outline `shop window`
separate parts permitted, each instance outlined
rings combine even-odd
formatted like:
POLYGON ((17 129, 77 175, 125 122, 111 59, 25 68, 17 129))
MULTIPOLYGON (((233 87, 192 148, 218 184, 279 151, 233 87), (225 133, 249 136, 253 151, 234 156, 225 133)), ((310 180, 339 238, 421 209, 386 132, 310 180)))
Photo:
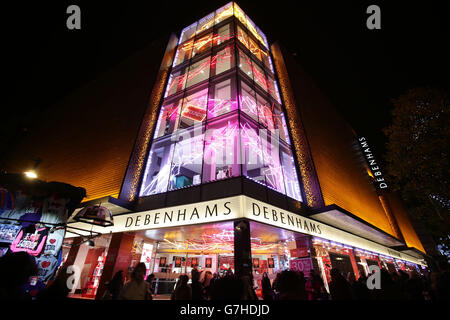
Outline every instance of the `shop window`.
POLYGON ((263 70, 256 64, 254 63, 252 63, 254 78, 255 83, 259 85, 264 91, 267 91, 267 80, 263 70))
POLYGON ((183 29, 181 34, 179 43, 182 43, 194 36, 197 26, 198 23, 196 22, 191 25, 183 29))
POLYGON ((237 33, 238 39, 245 47, 249 48, 248 37, 246 32, 238 25, 237 28, 237 33))
POLYGON ((283 176, 283 172, 280 160, 279 140, 277 135, 271 134, 265 129, 260 129, 259 134, 261 143, 261 147, 264 167, 261 169, 265 176, 266 185, 275 190, 281 193, 285 194, 284 180, 283 176))
POLYGON ((170 173, 173 153, 175 143, 169 135, 159 140, 153 142, 147 161, 147 165, 143 179, 140 195, 145 196, 166 192, 170 173))
POLYGON ((179 117, 181 104, 181 100, 176 100, 176 101, 168 104, 164 104, 161 108, 159 117, 155 131, 155 135, 154 138, 157 138, 172 133, 178 129, 179 121, 179 117))
POLYGON ((187 67, 182 70, 177 71, 171 74, 169 78, 165 95, 165 97, 170 96, 176 93, 181 91, 185 88, 186 82, 186 75, 188 68, 189 67, 187 67))
POLYGON ((191 57, 194 42, 195 41, 191 40, 179 46, 178 47, 173 66, 176 66, 190 59, 191 57))
POLYGON ((189 95, 185 98, 184 98, 180 116, 180 128, 185 128, 193 126, 196 123, 203 122, 206 118, 206 111, 207 103, 208 89, 207 88, 189 95))
POLYGON ((258 60, 262 61, 262 52, 259 47, 259 46, 254 40, 249 37, 249 45, 248 47, 249 49, 252 53, 254 55, 258 58, 258 60))
POLYGON ((272 108, 271 107, 267 100, 258 94, 256 96, 257 100, 257 104, 259 123, 268 128, 271 132, 274 131, 274 125, 272 108))
POLYGON ((221 44, 225 42, 231 38, 230 24, 225 24, 227 25, 222 26, 217 29, 217 33, 214 36, 214 46, 216 46, 221 44))
POLYGON ((234 83, 231 79, 227 79, 227 80, 214 84, 211 89, 212 91, 213 97, 209 99, 208 104, 208 118, 210 119, 229 112, 237 108, 237 104, 235 99, 236 95, 234 83))
POLYGON ((298 201, 302 201, 301 193, 300 188, 297 172, 293 156, 291 151, 288 145, 284 145, 283 143, 280 143, 281 161, 286 191, 286 195, 298 201))
POLYGON ((241 151, 243 166, 242 164, 243 175, 257 182, 265 185, 265 170, 263 162, 263 156, 260 138, 257 126, 253 124, 249 121, 241 117, 240 129, 241 141, 241 151))
POLYGON ((213 70, 214 75, 217 75, 230 69, 234 64, 234 51, 232 46, 227 46, 227 47, 220 51, 212 58, 212 62, 213 70))
POLYGON ((267 79, 267 85, 269 94, 279 103, 281 103, 281 102, 276 82, 273 78, 269 76, 267 79))
POLYGON ((198 21, 198 24, 196 34, 198 34, 206 30, 207 30, 211 29, 214 24, 214 17, 215 13, 213 12, 203 18, 198 21))
POLYGON ((203 53, 211 49, 212 45, 212 33, 210 33, 200 38, 195 41, 193 50, 192 57, 203 53))
POLYGON ((188 88, 196 84, 209 78, 210 70, 210 57, 201 60, 191 65, 189 69, 189 74, 186 81, 186 88, 188 88))
POLYGON ((274 73, 272 62, 271 58, 269 53, 261 50, 262 54, 263 61, 266 67, 273 73, 274 73))
POLYGON ((253 80, 253 72, 251 59, 243 52, 240 49, 239 51, 239 67, 249 78, 253 80))
POLYGON ((203 138, 204 138, 202 126, 200 124, 182 132, 179 131, 178 141, 175 146, 173 155, 171 171, 170 172, 169 185, 168 190, 174 190, 193 185, 197 185, 201 183, 202 164, 203 154, 203 138))
POLYGON ((224 179, 240 175, 240 160, 238 115, 235 113, 226 117, 214 121, 208 124, 206 128, 203 173, 203 182, 207 182, 224 179))
POLYGON ((255 91, 243 81, 240 82, 241 86, 241 93, 239 99, 240 105, 240 109, 255 120, 258 121, 258 110, 255 97, 255 91))
POLYGON ((215 19, 215 23, 217 24, 223 21, 229 17, 233 15, 233 9, 232 2, 231 2, 226 5, 217 10, 216 9, 215 19))
POLYGON ((279 131, 279 135, 281 139, 290 144, 287 126, 285 120, 284 114, 281 109, 281 106, 277 104, 274 104, 273 111, 274 121, 274 125, 275 129, 279 131))
POLYGON ((100 280, 103 274, 104 267, 108 253, 108 250, 111 239, 111 234, 98 236, 93 241, 93 246, 86 244, 88 243, 80 245, 74 261, 73 266, 77 268, 79 277, 76 277, 74 284, 71 291, 68 296, 71 298, 95 299, 96 294, 99 287, 100 280))

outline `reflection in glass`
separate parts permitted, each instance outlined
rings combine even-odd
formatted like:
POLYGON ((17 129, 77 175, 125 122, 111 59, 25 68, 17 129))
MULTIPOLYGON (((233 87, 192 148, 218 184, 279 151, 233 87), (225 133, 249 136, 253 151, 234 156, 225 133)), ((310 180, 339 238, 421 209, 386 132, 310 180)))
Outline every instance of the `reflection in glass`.
POLYGON ((255 96, 255 91, 248 86, 245 82, 241 81, 241 86, 240 105, 240 109, 255 120, 258 121, 258 111, 255 96))
POLYGON ((167 187, 171 166, 171 162, 175 143, 171 139, 169 135, 159 140, 153 142, 147 161, 147 165, 143 179, 140 195, 145 196, 165 192, 167 191, 167 187))
POLYGON ((210 57, 201 60, 191 65, 189 69, 189 74, 187 78, 186 84, 186 88, 188 88, 196 84, 209 78, 210 70, 210 57))
POLYGON ((235 97, 236 95, 234 87, 232 87, 232 82, 230 78, 226 80, 221 82, 214 85, 212 89, 214 94, 213 98, 210 98, 208 104, 208 118, 210 119, 229 112, 237 108, 235 97))
POLYGON ((240 161, 238 115, 235 113, 227 117, 219 119, 207 125, 207 129, 205 137, 205 146, 203 172, 203 182, 208 182, 216 180, 224 179, 240 175, 240 161))
POLYGON ((201 125, 197 125, 191 130, 180 133, 179 140, 175 146, 170 174, 168 190, 173 190, 194 185, 200 184, 201 182, 202 161, 203 155, 203 140, 204 136, 202 133, 201 125))

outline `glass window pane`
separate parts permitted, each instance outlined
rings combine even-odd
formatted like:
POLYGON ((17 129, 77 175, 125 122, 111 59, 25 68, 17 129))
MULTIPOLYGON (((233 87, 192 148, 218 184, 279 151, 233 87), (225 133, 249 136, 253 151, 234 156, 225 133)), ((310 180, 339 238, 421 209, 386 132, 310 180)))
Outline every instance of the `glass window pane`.
POLYGON ((169 104, 164 104, 161 108, 159 117, 155 131, 155 135, 154 138, 156 138, 172 133, 178 129, 179 117, 180 110, 181 104, 181 99, 169 104))
POLYGON ((170 173, 169 184, 168 191, 199 184, 201 183, 201 178, 203 154, 203 141, 204 135, 201 126, 199 125, 190 130, 184 132, 179 136, 180 140, 176 143, 173 156, 171 172, 170 173))
POLYGON ((240 128, 241 142, 242 165, 243 175, 259 183, 265 184, 265 178, 263 168, 263 159, 260 140, 258 133, 258 128, 245 119, 241 118, 240 128))
POLYGON ((210 119, 229 112, 233 110, 237 109, 234 89, 232 86, 232 81, 233 80, 229 79, 216 84, 212 88, 214 95, 208 102, 208 118, 210 119))
POLYGON ((239 66, 242 71, 249 77, 253 80, 252 63, 249 57, 244 53, 240 50, 239 51, 239 66))
POLYGON ((254 63, 252 63, 253 70, 255 83, 259 85, 265 91, 267 91, 267 80, 263 70, 257 65, 254 63))
POLYGON ((214 71, 214 75, 217 75, 230 69, 234 64, 234 54, 233 56, 234 51, 232 46, 227 46, 227 47, 217 53, 212 59, 212 63, 214 71))
POLYGON ((179 128, 185 128, 190 127, 197 123, 204 121, 206 118, 206 105, 207 99, 208 89, 204 89, 186 97, 183 101, 183 105, 180 117, 180 123, 179 128))
POLYGON ((289 146, 285 146, 281 143, 281 160, 285 182, 286 194, 288 196, 299 201, 302 200, 299 182, 298 181, 297 172, 294 161, 293 156, 290 150, 289 146))
POLYGON ((258 44, 250 37, 248 39, 249 46, 248 47, 251 52, 261 61, 262 61, 262 54, 258 44))
POLYGON ((241 81, 241 85, 240 106, 241 110, 251 117, 255 120, 258 121, 258 113, 254 90, 249 87, 245 82, 241 81))
POLYGON ((170 174, 171 164, 175 142, 171 141, 170 136, 168 136, 158 141, 154 141, 151 148, 147 162, 147 164, 140 193, 141 196, 145 196, 159 193, 166 192, 170 174))
POLYGON ((203 182, 208 182, 227 178, 240 175, 240 158, 239 138, 238 115, 234 114, 227 117, 212 122, 207 125, 207 130, 205 136, 205 142, 203 172, 203 182))
POLYGON ((233 15, 233 9, 232 2, 231 2, 217 10, 216 9, 215 22, 217 24, 224 20, 233 15))
POLYGON ((209 78, 210 70, 210 57, 201 60, 191 65, 189 69, 189 74, 187 78, 186 84, 186 88, 196 84, 209 78))
POLYGON ((185 87, 186 79, 186 75, 188 68, 189 67, 187 67, 182 70, 175 72, 170 75, 166 91, 165 97, 169 96, 184 89, 185 87))
POLYGON ((213 26, 214 22, 214 18, 215 12, 212 12, 203 18, 198 21, 198 25, 197 29, 196 34, 198 34, 206 30, 208 30, 213 26))
POLYGON ((223 26, 219 28, 218 28, 217 32, 214 36, 214 46, 220 45, 220 44, 225 42, 231 38, 230 33, 231 33, 230 28, 230 24, 227 24, 223 26))
POLYGON ((248 48, 249 48, 249 46, 247 34, 240 26, 237 26, 237 28, 238 40, 248 48))
POLYGON ((192 55, 192 57, 193 57, 206 51, 210 49, 212 45, 212 33, 211 33, 207 35, 206 35, 195 41, 194 48, 192 55))
POLYGON ((189 41, 183 44, 178 47, 174 62, 174 66, 178 65, 189 59, 190 59, 192 51, 194 41, 192 40, 189 41))
POLYGON ((290 144, 287 126, 285 120, 284 114, 281 109, 281 106, 274 104, 273 113, 274 111, 274 123, 275 129, 279 130, 279 134, 280 138, 290 144))
POLYGON ((272 109, 270 105, 266 99, 257 94, 257 103, 259 122, 260 123, 271 131, 275 130, 274 129, 274 127, 272 109))
POLYGON ((197 22, 196 22, 191 25, 187 27, 184 29, 183 30, 181 34, 179 43, 183 43, 185 41, 189 39, 193 36, 194 36, 197 26, 197 22))
POLYGON ((267 79, 267 83, 268 89, 269 94, 279 103, 281 103, 281 101, 276 83, 276 82, 273 78, 269 76, 267 79))
POLYGON ((259 132, 263 157, 264 165, 262 169, 261 169, 265 176, 266 184, 269 187, 281 193, 285 193, 283 174, 282 167, 280 161, 280 157, 279 138, 277 134, 269 133, 269 131, 265 129, 260 129, 259 132))
POLYGON ((269 53, 264 51, 260 51, 262 52, 263 61, 265 65, 272 73, 274 72, 271 58, 269 53))

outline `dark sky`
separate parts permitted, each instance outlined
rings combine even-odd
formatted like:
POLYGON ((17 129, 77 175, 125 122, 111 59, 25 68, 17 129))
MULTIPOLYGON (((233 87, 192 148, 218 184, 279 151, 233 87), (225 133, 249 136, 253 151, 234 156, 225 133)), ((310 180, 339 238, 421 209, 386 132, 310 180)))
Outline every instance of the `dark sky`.
MULTIPOLYGON (((385 140, 381 129, 389 124, 390 99, 413 87, 426 85, 448 90, 449 61, 450 53, 446 43, 450 41, 448 12, 444 1, 328 1, 287 1, 279 0, 267 2, 254 0, 237 2, 240 6, 265 33, 270 42, 278 40, 294 54, 298 62, 311 76, 360 135, 366 135, 375 147, 378 154, 383 154, 385 140), (375 3, 381 7, 382 30, 368 30, 366 26, 366 7, 375 3)), ((25 134, 31 134, 38 124, 41 113, 58 100, 117 64, 166 32, 180 32, 182 28, 228 2, 226 1, 125 1, 110 2, 74 1, 45 1, 21 2, 3 7, 3 48, 6 53, 6 102, 2 107, 2 122, 0 142, 2 148, 12 148, 15 141, 25 134), (81 30, 67 30, 66 25, 66 7, 77 3, 81 9, 81 30)))

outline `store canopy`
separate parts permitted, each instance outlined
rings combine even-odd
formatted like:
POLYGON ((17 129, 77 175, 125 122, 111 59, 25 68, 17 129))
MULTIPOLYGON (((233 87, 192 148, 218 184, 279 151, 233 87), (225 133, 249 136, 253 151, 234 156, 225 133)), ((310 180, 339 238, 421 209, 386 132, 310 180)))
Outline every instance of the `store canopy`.
POLYGON ((329 205, 319 211, 313 212, 309 217, 313 219, 327 224, 361 237, 378 243, 388 247, 403 246, 403 242, 393 236, 370 224, 336 205, 329 205))

